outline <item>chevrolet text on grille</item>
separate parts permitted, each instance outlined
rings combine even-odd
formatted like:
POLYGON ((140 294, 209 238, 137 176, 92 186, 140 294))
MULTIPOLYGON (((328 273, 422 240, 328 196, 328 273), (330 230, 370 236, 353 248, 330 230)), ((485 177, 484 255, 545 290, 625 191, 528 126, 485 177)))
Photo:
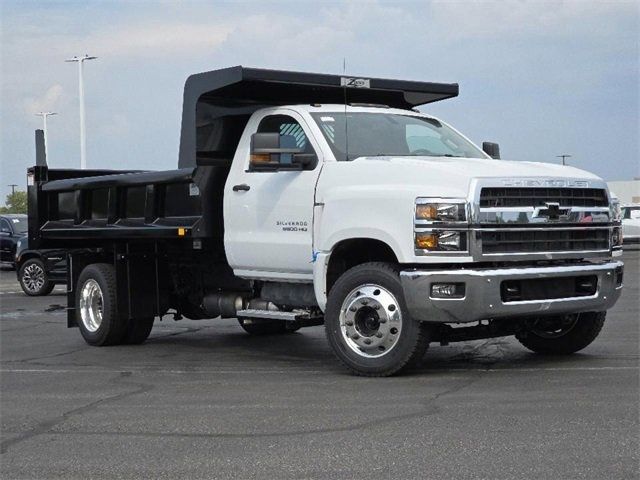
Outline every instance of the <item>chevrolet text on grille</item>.
POLYGON ((552 179, 541 180, 535 179, 503 179, 501 183, 505 186, 524 187, 564 187, 589 188, 589 182, 587 181, 552 179))

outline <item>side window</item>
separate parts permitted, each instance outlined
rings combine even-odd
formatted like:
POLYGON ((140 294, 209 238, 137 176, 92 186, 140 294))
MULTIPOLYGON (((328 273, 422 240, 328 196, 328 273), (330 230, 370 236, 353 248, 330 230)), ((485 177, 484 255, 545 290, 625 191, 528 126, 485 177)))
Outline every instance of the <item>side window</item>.
MULTIPOLYGON (((301 150, 305 154, 311 154, 315 153, 301 125, 294 119, 287 115, 272 115, 264 118, 258 126, 257 133, 278 133, 280 136, 280 146, 283 148, 296 148, 301 150)), ((292 154, 281 154, 279 163, 288 164, 292 163, 292 154)))
POLYGON ((0 231, 8 233, 12 233, 12 231, 8 222, 4 219, 0 219, 0 231))

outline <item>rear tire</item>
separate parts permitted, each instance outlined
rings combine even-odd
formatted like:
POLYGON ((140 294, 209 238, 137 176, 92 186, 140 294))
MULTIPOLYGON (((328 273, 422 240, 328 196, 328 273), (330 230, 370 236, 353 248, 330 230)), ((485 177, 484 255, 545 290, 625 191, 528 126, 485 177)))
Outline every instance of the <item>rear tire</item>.
POLYGON ((541 318, 534 321, 527 330, 515 336, 522 345, 536 353, 543 354, 567 355, 582 350, 594 341, 600 332, 605 322, 606 312, 588 312, 549 318, 541 318))
POLYGON ((429 330, 411 317, 406 305, 397 267, 391 263, 373 262, 359 265, 342 274, 330 290, 325 315, 325 330, 327 338, 336 356, 349 370, 357 375, 375 377, 390 376, 416 365, 422 358, 429 344, 429 330))
POLYGON ((153 316, 148 318, 142 318, 130 320, 121 343, 125 344, 134 345, 141 344, 146 341, 149 336, 152 329, 155 318, 153 316))
POLYGON ((115 271, 111 264, 97 263, 86 266, 79 276, 76 288, 76 322, 85 341, 90 345, 99 346, 115 345, 121 343, 126 333, 127 323, 119 318, 117 312, 115 271))
POLYGON ((39 258, 32 258, 25 261, 20 267, 18 276, 20 285, 24 293, 29 296, 44 296, 50 294, 56 285, 49 280, 44 264, 39 258))

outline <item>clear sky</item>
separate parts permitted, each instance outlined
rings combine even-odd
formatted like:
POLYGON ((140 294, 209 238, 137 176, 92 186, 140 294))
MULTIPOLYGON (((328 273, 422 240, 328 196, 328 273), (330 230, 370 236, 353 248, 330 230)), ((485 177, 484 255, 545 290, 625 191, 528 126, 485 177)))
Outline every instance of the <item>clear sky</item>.
POLYGON ((571 153, 570 164, 592 171, 608 180, 627 179, 640 175, 639 126, 639 1, 503 2, 337 2, 93 1, 70 2, 1 0, 0 198, 4 199, 10 182, 25 186, 25 169, 34 163, 33 130, 42 126, 37 111, 52 110, 61 114, 49 120, 50 167, 79 167, 78 85, 76 65, 63 62, 66 58, 87 53, 100 57, 85 66, 88 166, 94 168, 171 169, 177 165, 183 83, 189 74, 235 65, 332 73, 341 73, 344 57, 349 75, 460 83, 460 96, 422 109, 448 121, 477 143, 487 140, 500 142, 503 158, 558 163, 557 154, 571 153))

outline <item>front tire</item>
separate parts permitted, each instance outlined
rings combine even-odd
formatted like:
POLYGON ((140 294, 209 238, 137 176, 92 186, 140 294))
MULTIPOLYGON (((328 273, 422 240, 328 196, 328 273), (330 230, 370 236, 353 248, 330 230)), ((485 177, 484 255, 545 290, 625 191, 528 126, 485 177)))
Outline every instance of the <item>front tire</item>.
POLYGON ((582 350, 594 341, 600 332, 605 322, 606 312, 588 312, 547 318, 543 317, 529 323, 529 328, 515 336, 522 345, 536 353, 545 354, 567 355, 582 350))
POLYGON ((339 360, 352 372, 358 375, 375 377, 390 376, 415 365, 421 360, 429 344, 428 331, 421 324, 410 317, 405 301, 397 267, 392 264, 377 262, 371 262, 354 267, 343 274, 330 289, 325 315, 325 330, 328 341, 339 360))
POLYGON ((33 258, 25 261, 21 266, 19 270, 19 283, 24 293, 29 296, 44 296, 50 294, 56 285, 49 280, 44 263, 39 259, 33 258))
POLYGON ((101 263, 87 265, 81 273, 78 280, 76 290, 76 322, 85 341, 90 345, 99 346, 113 345, 121 343, 127 331, 127 323, 119 318, 117 312, 115 271, 112 265, 101 263))

